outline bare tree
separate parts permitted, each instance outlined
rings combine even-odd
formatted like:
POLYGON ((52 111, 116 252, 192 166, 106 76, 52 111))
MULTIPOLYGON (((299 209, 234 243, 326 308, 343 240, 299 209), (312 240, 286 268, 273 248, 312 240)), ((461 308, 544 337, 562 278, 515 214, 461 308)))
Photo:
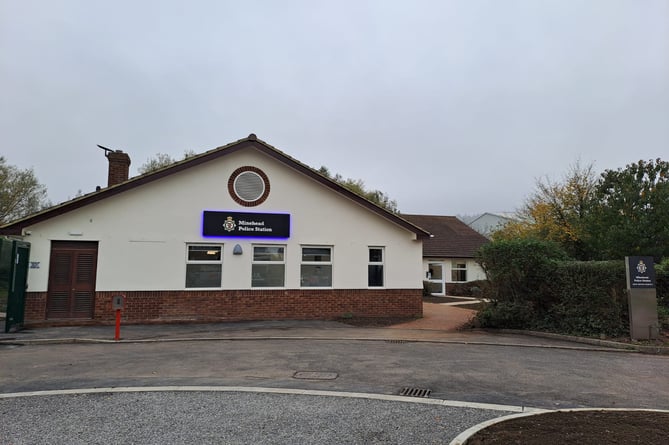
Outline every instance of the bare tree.
POLYGON ((8 223, 41 210, 51 205, 47 198, 47 188, 38 181, 32 169, 22 170, 12 165, 8 165, 5 158, 0 155, 0 225, 8 223))
MULTIPOLYGON (((165 153, 158 153, 150 158, 143 164, 138 168, 139 174, 144 174, 152 172, 170 165, 174 163, 180 161, 165 153)), ((186 150, 182 159, 183 160, 194 156, 198 153, 192 150, 186 150)))

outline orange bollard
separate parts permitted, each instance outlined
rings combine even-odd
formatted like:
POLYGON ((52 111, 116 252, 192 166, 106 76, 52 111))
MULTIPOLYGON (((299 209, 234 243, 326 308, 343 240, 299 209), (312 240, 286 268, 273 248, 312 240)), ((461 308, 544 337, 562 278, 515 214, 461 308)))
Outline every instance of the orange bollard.
POLYGON ((120 338, 120 333, 121 311, 124 305, 124 295, 116 295, 112 297, 112 309, 116 311, 115 339, 113 340, 118 341, 120 338))
POLYGON ((116 313, 116 318, 115 335, 115 339, 116 341, 120 340, 120 330, 121 314, 121 310, 117 308, 116 313))

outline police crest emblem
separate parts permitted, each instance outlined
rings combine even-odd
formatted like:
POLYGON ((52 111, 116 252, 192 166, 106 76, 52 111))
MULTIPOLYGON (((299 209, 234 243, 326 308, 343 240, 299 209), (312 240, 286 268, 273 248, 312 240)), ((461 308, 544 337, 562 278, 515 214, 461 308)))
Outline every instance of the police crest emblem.
POLYGON ((231 232, 235 230, 236 226, 236 224, 234 220, 233 220, 231 216, 228 216, 224 222, 223 225, 224 230, 228 231, 226 232, 231 232))

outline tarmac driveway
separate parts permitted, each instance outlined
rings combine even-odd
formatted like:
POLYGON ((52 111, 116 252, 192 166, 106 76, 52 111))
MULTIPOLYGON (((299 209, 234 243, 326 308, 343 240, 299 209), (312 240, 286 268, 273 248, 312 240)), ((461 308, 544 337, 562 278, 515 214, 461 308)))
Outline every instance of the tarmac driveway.
POLYGON ((506 414, 504 409, 587 407, 647 408, 669 409, 668 357, 593 349, 564 341, 448 330, 443 323, 431 328, 417 323, 390 329, 353 328, 330 322, 271 322, 216 325, 154 326, 126 326, 122 332, 130 342, 108 342, 109 327, 36 330, 2 337, 0 379, 0 442, 13 443, 334 443, 447 443, 463 430, 483 420, 506 414), (396 397, 404 387, 432 390, 428 403, 447 401, 499 404, 507 407, 458 408, 447 402, 438 405, 374 399, 301 394, 182 392, 96 394, 6 398, 7 393, 68 388, 153 387, 163 385, 203 385, 272 388, 289 391, 335 391, 396 397), (71 337, 92 339, 98 343, 67 343, 71 337), (66 342, 57 344, 40 344, 40 338, 66 342), (27 337, 26 346, 15 345, 27 337))
POLYGON ((52 389, 127 386, 187 385, 253 386, 346 391, 397 395, 404 387, 429 388, 433 398, 544 408, 571 407, 610 407, 669 408, 669 381, 666 376, 669 357, 629 353, 531 347, 377 340, 229 340, 135 343, 34 345, 4 349, 0 393, 52 389), (327 373, 335 378, 317 379, 296 379, 296 372, 327 373))

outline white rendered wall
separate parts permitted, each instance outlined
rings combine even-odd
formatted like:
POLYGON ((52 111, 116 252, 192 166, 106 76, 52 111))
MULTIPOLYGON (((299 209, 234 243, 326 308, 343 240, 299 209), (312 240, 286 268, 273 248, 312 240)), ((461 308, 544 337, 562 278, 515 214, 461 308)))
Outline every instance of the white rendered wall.
POLYGON ((100 201, 27 228, 32 234, 24 238, 31 243, 31 262, 39 262, 39 268, 29 270, 29 292, 47 291, 50 247, 51 240, 99 241, 99 249, 96 287, 98 291, 115 290, 185 290, 186 243, 223 244, 223 289, 250 289, 253 244, 278 244, 286 246, 286 289, 300 288, 301 245, 333 246, 333 289, 367 289, 368 246, 381 246, 385 248, 385 288, 421 289, 422 242, 415 240, 415 235, 334 192, 312 179, 253 149, 245 149, 100 201), (202 238, 202 214, 204 210, 267 213, 288 213, 291 217, 291 237, 286 240, 250 238, 202 238), (254 166, 264 171, 269 178, 271 190, 268 199, 261 205, 249 208, 238 205, 229 195, 227 185, 229 176, 240 166, 254 166), (244 254, 232 256, 234 244, 241 244, 244 254))
POLYGON ((422 276, 425 280, 427 275, 426 275, 429 270, 429 263, 442 263, 443 265, 444 283, 453 283, 452 279, 452 269, 453 262, 462 263, 466 263, 467 273, 467 282, 486 279, 485 273, 479 264, 475 260, 471 259, 441 258, 435 258, 431 259, 423 259, 423 271, 422 276))

